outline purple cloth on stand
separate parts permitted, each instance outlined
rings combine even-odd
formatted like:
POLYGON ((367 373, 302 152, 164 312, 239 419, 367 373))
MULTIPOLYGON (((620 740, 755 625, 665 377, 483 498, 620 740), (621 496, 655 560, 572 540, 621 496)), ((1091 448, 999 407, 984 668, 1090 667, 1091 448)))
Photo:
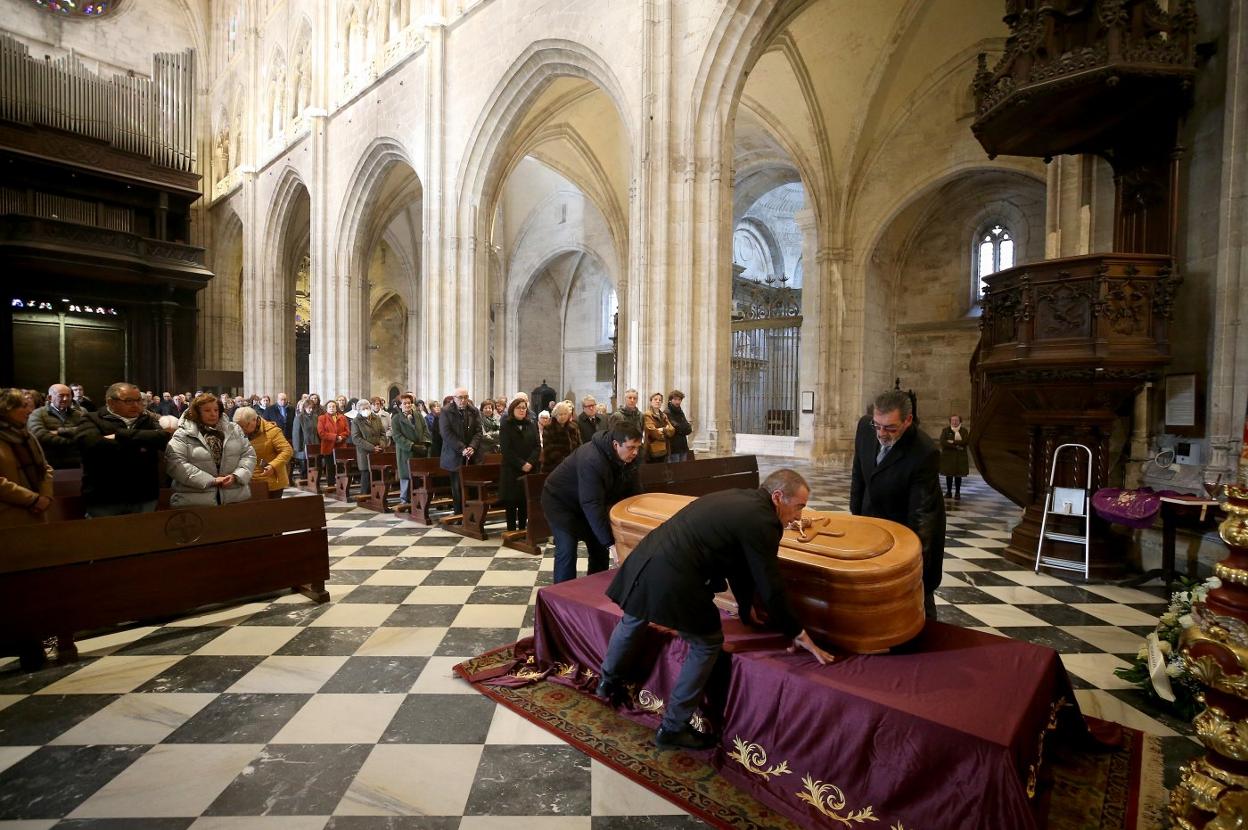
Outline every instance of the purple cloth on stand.
POLYGON ((1099 516, 1107 521, 1135 529, 1146 529, 1151 527, 1161 507, 1161 497, 1178 495, 1175 491, 1167 490, 1156 492, 1146 487, 1134 490, 1115 488, 1102 488, 1093 495, 1092 502, 1093 507, 1099 516))

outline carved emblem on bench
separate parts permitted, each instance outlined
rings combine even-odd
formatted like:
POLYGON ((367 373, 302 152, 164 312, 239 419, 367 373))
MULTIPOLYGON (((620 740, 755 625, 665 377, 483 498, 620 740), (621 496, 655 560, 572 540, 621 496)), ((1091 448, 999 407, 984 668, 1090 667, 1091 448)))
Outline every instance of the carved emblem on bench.
POLYGON ((167 521, 164 528, 166 537, 175 543, 183 545, 192 543, 198 540, 203 533, 204 525, 202 518, 195 513, 183 511, 176 511, 167 521))

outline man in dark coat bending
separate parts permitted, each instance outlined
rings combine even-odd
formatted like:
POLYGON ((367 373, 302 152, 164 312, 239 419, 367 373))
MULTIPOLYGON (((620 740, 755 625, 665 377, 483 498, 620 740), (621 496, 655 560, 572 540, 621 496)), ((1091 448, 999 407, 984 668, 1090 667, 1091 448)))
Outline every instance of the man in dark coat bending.
POLYGON ((885 519, 904 525, 916 533, 921 542, 926 615, 930 620, 937 617, 934 594, 942 579, 946 518, 939 482, 940 451, 933 440, 913 425, 913 404, 905 392, 891 390, 876 397, 872 414, 861 419, 857 430, 851 482, 850 509, 853 514, 885 519))
POLYGON ((810 651, 822 665, 834 658, 816 645, 798 622, 786 598, 778 565, 778 549, 785 525, 800 517, 809 497, 809 486, 797 472, 785 468, 772 473, 758 490, 741 489, 717 492, 696 499, 646 536, 624 562, 606 594, 625 611, 612 635, 602 667, 598 695, 617 702, 637 648, 642 644, 648 621, 676 630, 689 648, 654 741, 661 748, 708 749, 718 744, 718 738, 698 732, 689 723, 721 651, 723 640, 719 609, 714 605, 714 592, 730 584, 744 620, 757 623, 755 596, 766 613, 768 625, 794 639, 790 651, 800 647, 810 651))
POLYGON ((578 540, 585 543, 588 556, 587 573, 592 574, 607 569, 615 545, 608 514, 611 507, 624 498, 641 493, 638 478, 638 456, 642 441, 641 432, 629 422, 623 422, 592 436, 590 442, 579 446, 547 477, 541 494, 541 504, 555 543, 554 583, 576 579, 576 557, 578 540))

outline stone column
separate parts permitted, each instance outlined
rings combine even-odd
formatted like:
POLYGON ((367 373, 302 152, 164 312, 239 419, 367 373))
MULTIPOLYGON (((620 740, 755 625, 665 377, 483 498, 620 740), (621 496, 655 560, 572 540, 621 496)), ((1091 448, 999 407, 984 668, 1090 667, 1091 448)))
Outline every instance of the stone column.
POLYGON ((1047 193, 1045 258, 1050 259, 1112 250, 1114 183, 1109 165, 1091 154, 1075 156, 1059 156, 1050 162, 1047 169, 1047 193))
MULTIPOLYGON (((1248 326, 1242 322, 1248 307, 1248 193, 1248 24, 1248 4, 1234 3, 1227 13, 1225 114, 1221 164, 1222 182, 1218 225, 1220 232, 1212 311, 1213 348, 1211 358, 1208 393, 1210 466, 1220 470, 1234 470, 1240 447, 1241 432, 1248 406, 1248 326)), ((1239 472, 1243 484, 1248 485, 1248 472, 1241 468, 1239 472)))
POLYGON ((1150 411, 1149 402, 1153 387, 1152 382, 1146 382, 1136 393, 1133 414, 1133 427, 1130 442, 1130 453, 1129 460, 1125 467, 1124 487, 1131 489, 1140 487, 1142 483, 1143 467, 1150 457, 1150 411))

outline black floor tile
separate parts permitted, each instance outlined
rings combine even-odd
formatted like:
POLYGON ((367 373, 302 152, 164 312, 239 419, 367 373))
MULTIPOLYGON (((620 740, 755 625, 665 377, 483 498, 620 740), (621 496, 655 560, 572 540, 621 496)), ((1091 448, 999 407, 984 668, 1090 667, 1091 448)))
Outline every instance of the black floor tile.
POLYGON ((93 662, 98 658, 85 657, 74 663, 62 665, 49 664, 43 668, 32 672, 23 671, 16 661, 0 670, 0 694, 10 695, 19 694, 32 694, 60 679, 81 669, 93 662))
POLYGON ((191 655, 179 661, 139 687, 134 691, 150 693, 222 693, 258 665, 264 658, 258 655, 232 656, 191 655))
POLYGON ((362 603, 379 604, 399 604, 414 590, 411 586, 360 585, 340 600, 340 604, 358 604, 362 603))
POLYGON ((301 631, 273 654, 278 655, 315 656, 350 656, 376 631, 371 627, 312 627, 301 631))
POLYGON ((435 656, 453 656, 472 657, 494 648, 514 642, 518 635, 518 629, 508 628, 450 628, 435 651, 435 656))
POLYGON ((991 570, 969 572, 956 572, 955 576, 973 587, 1019 587, 1019 583, 991 570))
POLYGON ((935 594, 950 603, 962 605, 971 604, 1003 604, 1001 600, 985 592, 972 587, 938 587, 935 594))
POLYGON ((530 816, 538 815, 583 816, 590 814, 590 758, 570 746, 496 746, 484 746, 476 778, 465 809, 465 815, 501 815, 530 816))
POLYGON ((484 742, 491 724, 496 704, 489 699, 479 695, 435 694, 408 695, 382 736, 381 743, 428 744, 480 744, 484 742))
POLYGON ((512 558, 495 558, 487 567, 488 570, 508 570, 512 571, 539 570, 542 560, 537 557, 527 558, 512 558))
POLYGON ((1113 603, 1111 600, 1080 587, 1073 586, 1036 586, 1034 590, 1065 603, 1113 603))
POLYGON ((1055 626, 1042 626, 1020 627, 997 626, 997 630, 1010 638, 1050 648, 1062 654, 1074 654, 1099 653, 1100 650, 1055 626))
POLYGON ((412 604, 408 605, 400 605, 382 625, 389 627, 445 627, 451 625, 460 612, 462 606, 456 605, 433 605, 412 604))
POLYGON ((426 657, 361 656, 349 658, 319 690, 320 694, 407 694, 429 661, 426 657))
POLYGON ((1050 624, 1060 626, 1086 625, 1105 626, 1105 621, 1077 609, 1061 604, 1036 604, 1032 605, 1020 605, 1016 607, 1050 624))
POLYGON ((467 604, 492 604, 525 605, 529 603, 532 593, 532 588, 521 586, 477 586, 467 600, 467 604))
POLYGON ((424 570, 432 571, 441 560, 441 557, 407 556, 400 556, 394 558, 383 567, 383 569, 424 570))
POLYGON ((179 654, 188 655, 198 650, 228 630, 228 627, 214 626, 212 627, 177 627, 161 628, 137 641, 129 644, 114 653, 120 655, 172 655, 179 654))
POLYGON ((422 582, 422 586, 476 586, 483 571, 465 571, 445 570, 443 571, 431 571, 422 582))
POLYGON ((210 816, 325 815, 332 813, 372 749, 373 744, 270 744, 215 800, 204 813, 210 816))
POLYGON ((227 694, 220 695, 166 738, 164 743, 268 743, 312 696, 307 694, 227 694))
POLYGON ((362 547, 358 550, 354 551, 350 556, 394 556, 401 555, 407 548, 407 544, 389 545, 378 545, 370 544, 362 547))
POLYGON ((324 830, 458 830, 461 820, 459 816, 331 816, 324 830))
POLYGON ((983 627, 984 623, 968 614, 957 607, 952 605, 937 605, 938 622, 966 628, 979 627, 983 627))
POLYGON ((44 746, 0 773, 0 820, 33 819, 55 819, 65 816, 145 753, 150 746, 108 745, 88 746, 44 746))
MULTIPOLYGON (((332 603, 317 603, 309 601, 305 603, 274 603, 268 608, 254 614, 240 624, 246 626, 284 626, 306 626, 330 608, 332 603)), ((331 570, 331 583, 333 582, 332 575, 340 572, 331 570)))
POLYGON ((363 570, 335 569, 330 571, 330 583, 344 585, 360 585, 376 572, 373 570, 363 570))
POLYGON ((11 746, 33 746, 46 744, 116 700, 121 695, 109 694, 87 694, 53 695, 30 695, 0 710, 0 745, 11 746))
POLYGON ((596 816, 591 819, 591 830, 700 830, 707 826, 702 820, 690 815, 655 815, 651 816, 596 816))

